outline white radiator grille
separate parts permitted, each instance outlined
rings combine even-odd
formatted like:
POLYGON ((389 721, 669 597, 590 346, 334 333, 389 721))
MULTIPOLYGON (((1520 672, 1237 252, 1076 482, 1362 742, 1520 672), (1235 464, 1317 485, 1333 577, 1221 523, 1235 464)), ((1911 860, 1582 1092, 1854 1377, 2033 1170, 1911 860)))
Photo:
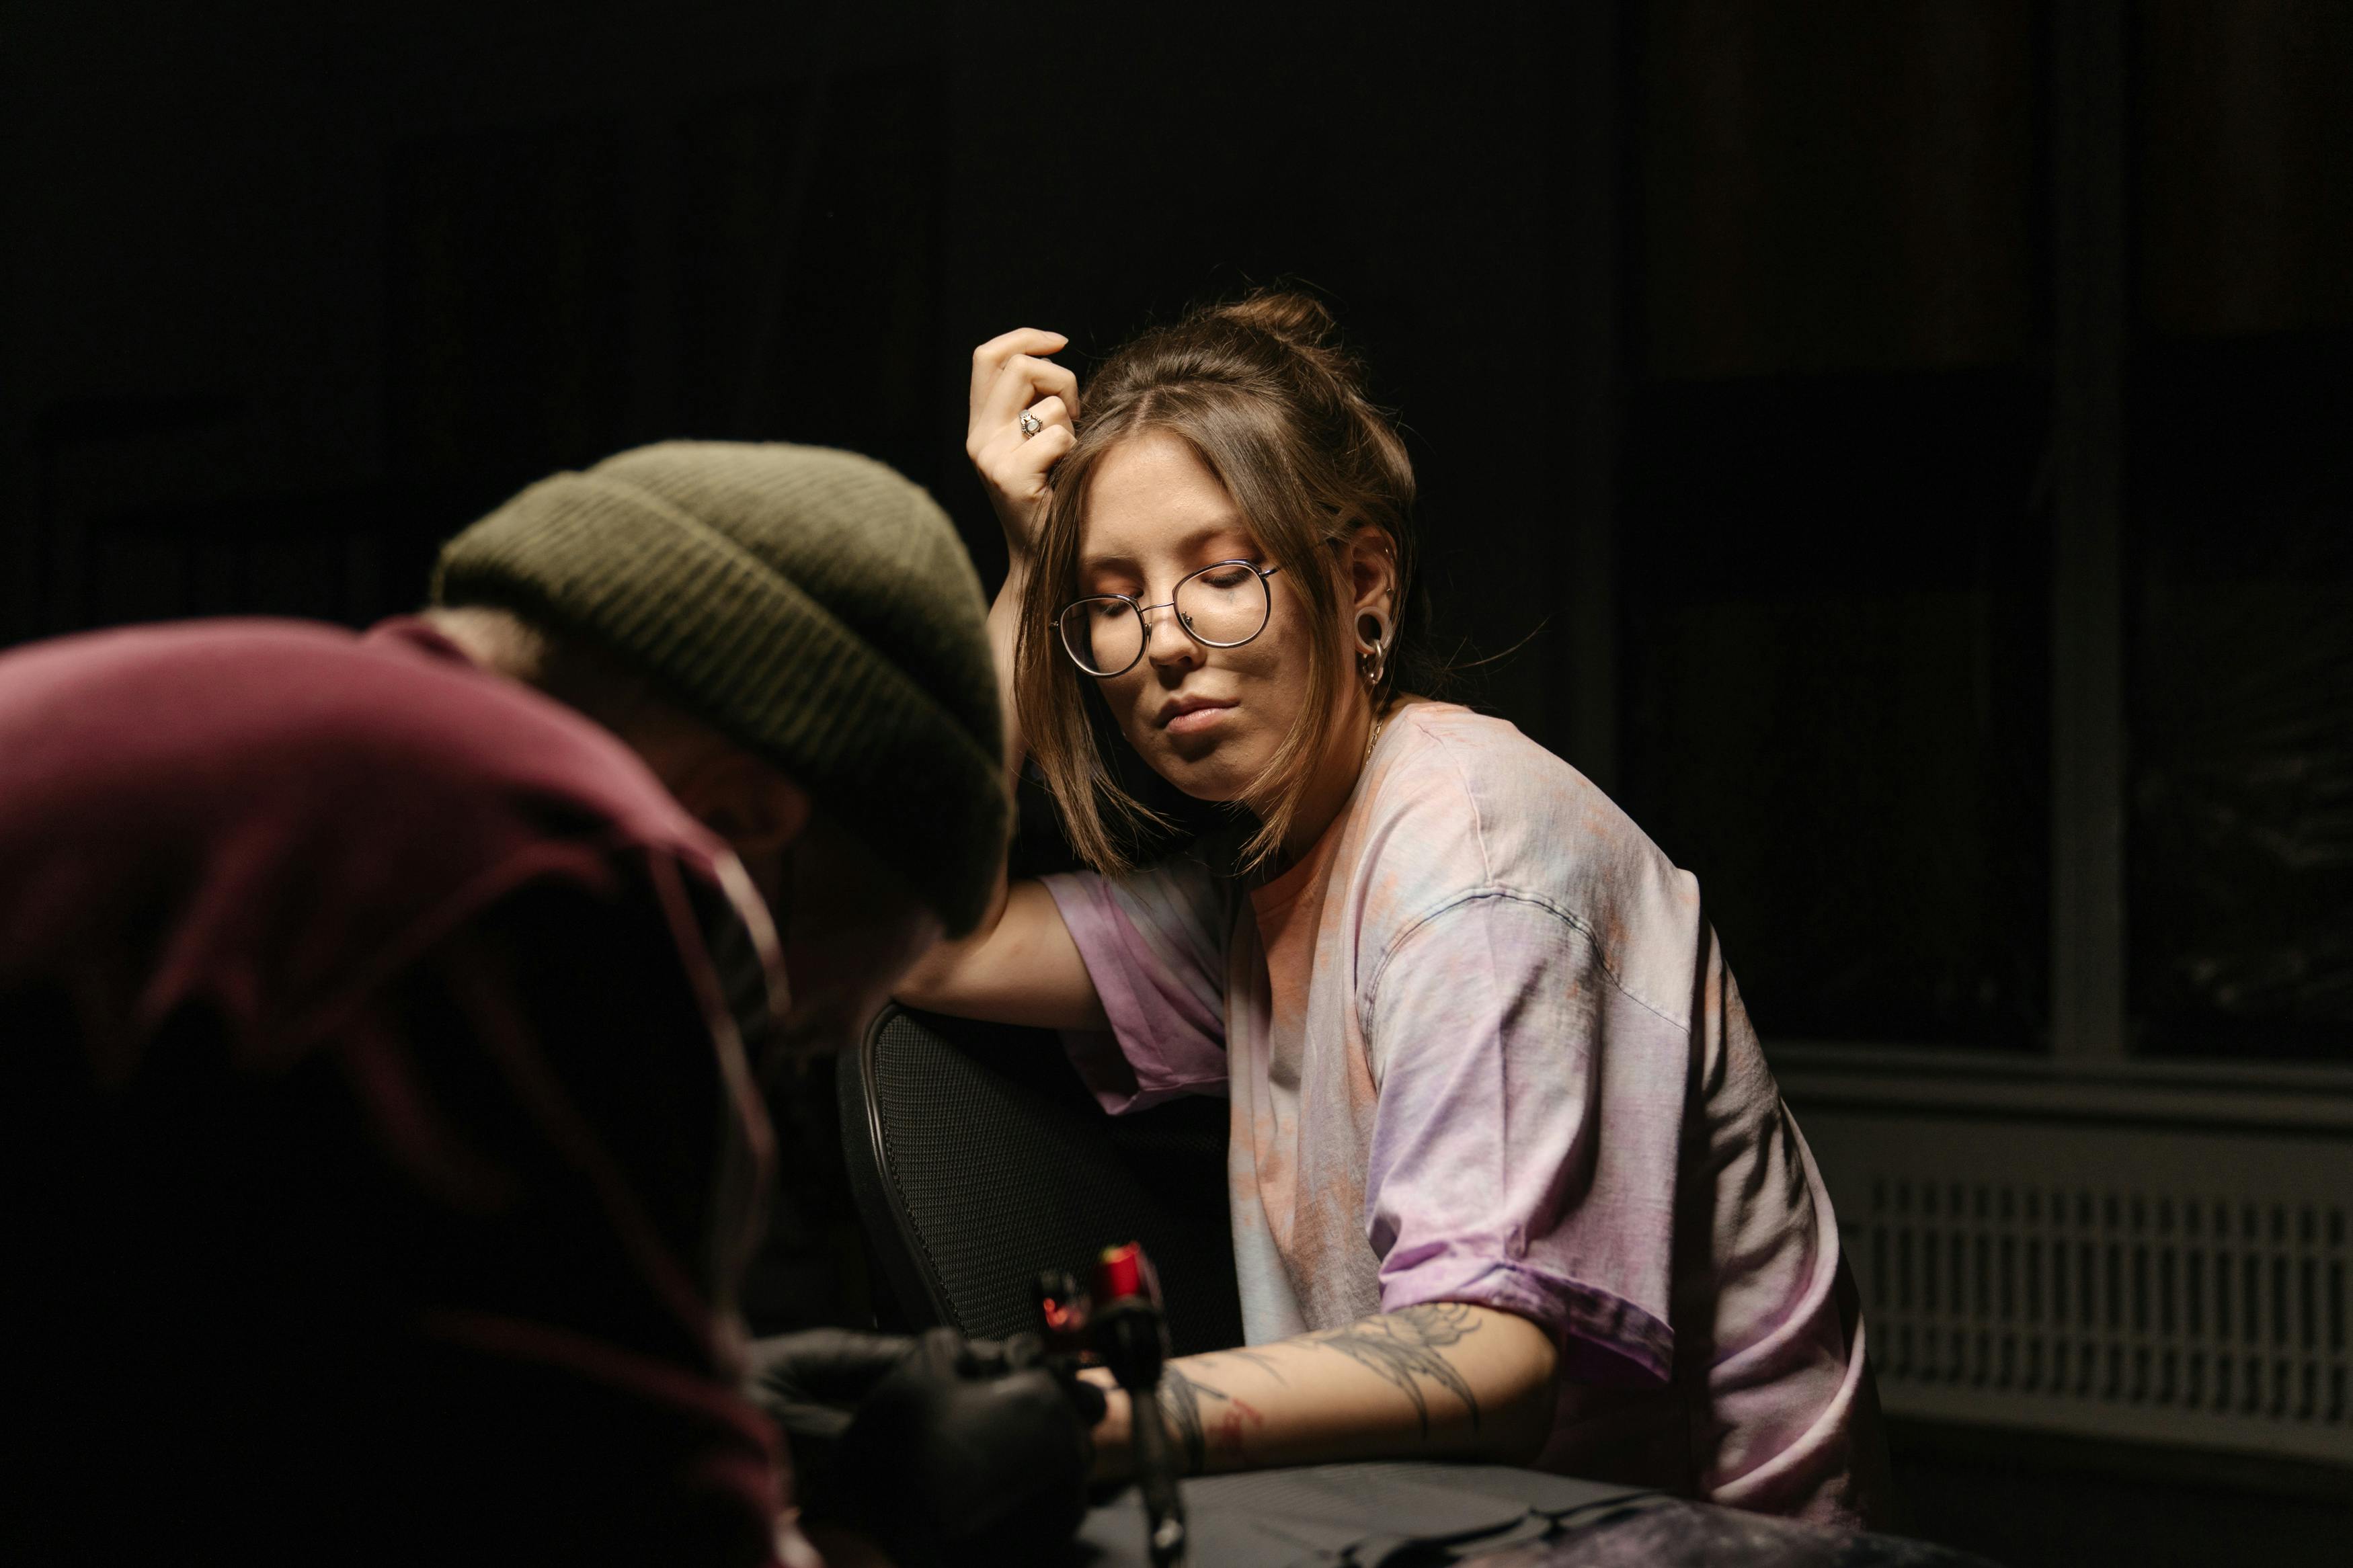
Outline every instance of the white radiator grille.
POLYGON ((2339 1426, 2347 1422, 2345 1211, 2337 1209, 2058 1190, 1880 1180, 1873 1181, 1867 1215, 1841 1223, 1880 1320, 1881 1373, 1891 1380, 2339 1426))
POLYGON ((1799 1115, 1839 1208, 1842 1239, 1864 1300, 1873 1356, 1886 1406, 1900 1413, 2353 1463, 2353 1354, 2348 1354, 2348 1210, 2353 1210, 2353 1149, 2340 1140, 2161 1129, 2066 1126, 1799 1108, 1799 1115))

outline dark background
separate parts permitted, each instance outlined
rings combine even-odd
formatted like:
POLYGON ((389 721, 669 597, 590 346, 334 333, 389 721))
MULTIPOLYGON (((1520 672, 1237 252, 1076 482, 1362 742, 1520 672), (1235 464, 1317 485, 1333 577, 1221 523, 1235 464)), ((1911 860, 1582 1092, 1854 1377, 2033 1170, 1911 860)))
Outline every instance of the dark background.
MULTIPOLYGON (((1348 7, 666 4, 84 4, 11 5, 0 47, 5 229, 0 247, 0 641, 154 617, 252 611, 362 623, 416 605, 437 542, 536 476, 660 437, 779 437, 857 447, 931 486, 993 576, 1003 553, 960 448, 969 348, 1018 323, 1067 331, 1079 366, 1189 301, 1294 279, 1327 299, 1409 432, 1443 637, 1477 668, 1461 689, 1602 781, 1702 886, 1766 1037, 2002 1051, 2116 1057, 2353 1065, 2353 12, 2326 0, 2171 0, 2137 5, 1925 0, 1348 7)), ((1989 1512, 2135 1513, 2130 1489, 2019 1503, 2013 1457, 1915 1463, 1924 1529, 1980 1542, 1989 1512)), ((2216 1500, 2215 1532, 2292 1505, 2216 1500)))

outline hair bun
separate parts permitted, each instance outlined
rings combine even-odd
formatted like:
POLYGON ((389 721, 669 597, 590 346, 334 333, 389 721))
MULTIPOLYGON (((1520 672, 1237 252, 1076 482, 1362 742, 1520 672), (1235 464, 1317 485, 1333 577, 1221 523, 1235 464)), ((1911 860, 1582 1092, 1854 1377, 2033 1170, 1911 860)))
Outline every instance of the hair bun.
POLYGON ((1266 332, 1295 347, 1312 350, 1325 348, 1335 331, 1335 320, 1321 300, 1298 289, 1259 289, 1240 300, 1215 308, 1215 313, 1240 325, 1266 332))

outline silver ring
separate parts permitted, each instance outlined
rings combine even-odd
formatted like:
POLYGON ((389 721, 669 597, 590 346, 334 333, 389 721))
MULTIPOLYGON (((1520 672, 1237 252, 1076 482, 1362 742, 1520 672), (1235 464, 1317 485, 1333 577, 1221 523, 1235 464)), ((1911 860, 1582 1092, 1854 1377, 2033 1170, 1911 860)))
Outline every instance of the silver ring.
POLYGON ((1033 437, 1044 428, 1043 421, 1026 408, 1019 415, 1018 424, 1024 439, 1033 437))

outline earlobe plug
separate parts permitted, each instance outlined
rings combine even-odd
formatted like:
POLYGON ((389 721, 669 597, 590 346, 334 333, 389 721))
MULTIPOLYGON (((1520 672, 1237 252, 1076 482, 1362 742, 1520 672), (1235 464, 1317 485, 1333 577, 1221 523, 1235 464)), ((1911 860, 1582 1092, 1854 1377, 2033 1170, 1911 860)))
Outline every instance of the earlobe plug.
POLYGON ((1364 606, 1357 612, 1355 628, 1360 652, 1360 671, 1368 684, 1377 685, 1382 676, 1394 626, 1388 614, 1377 606, 1364 606), (1369 621, 1373 634, 1367 638, 1366 626, 1369 621))

